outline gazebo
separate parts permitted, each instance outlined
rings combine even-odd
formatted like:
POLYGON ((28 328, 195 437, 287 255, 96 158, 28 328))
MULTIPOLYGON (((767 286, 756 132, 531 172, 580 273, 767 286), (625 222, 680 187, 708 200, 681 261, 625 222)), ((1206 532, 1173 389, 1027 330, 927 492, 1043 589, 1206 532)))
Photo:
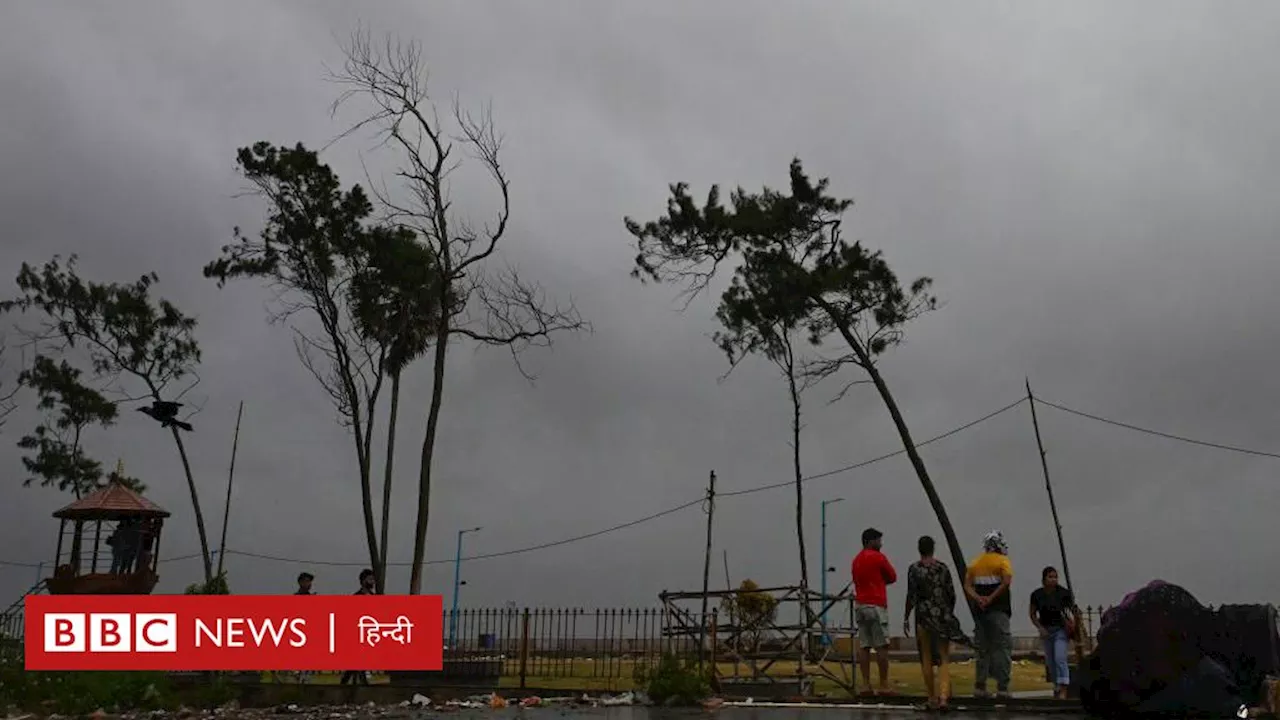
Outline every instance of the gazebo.
POLYGON ((157 582, 156 566, 161 527, 170 513, 114 479, 106 485, 53 513, 53 517, 61 520, 54 576, 46 581, 46 587, 51 594, 150 594, 157 582), (64 548, 69 534, 69 547, 64 548))

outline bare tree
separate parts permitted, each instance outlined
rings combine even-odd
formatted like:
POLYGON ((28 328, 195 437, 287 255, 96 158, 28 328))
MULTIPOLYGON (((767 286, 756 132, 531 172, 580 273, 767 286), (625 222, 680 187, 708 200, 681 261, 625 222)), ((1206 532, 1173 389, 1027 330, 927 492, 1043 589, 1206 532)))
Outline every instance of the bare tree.
POLYGON ((509 264, 495 269, 510 226, 510 184, 500 159, 501 138, 496 134, 489 110, 473 115, 454 102, 451 130, 443 123, 428 92, 426 70, 418 42, 402 43, 389 36, 385 43, 376 46, 367 32, 357 31, 343 48, 346 63, 330 77, 344 89, 332 108, 335 112, 350 100, 363 99, 372 106, 372 112, 347 130, 344 136, 369 128, 400 157, 395 193, 384 186, 374 193, 387 212, 388 221, 412 230, 434 256, 441 278, 432 362, 432 392, 419 469, 419 491, 410 593, 420 594, 429 515, 433 457, 443 398, 449 342, 456 339, 508 348, 523 375, 532 378, 520 363, 520 352, 529 347, 550 345, 554 333, 589 328, 572 305, 563 307, 548 303, 541 288, 525 279, 509 264), (497 209, 490 222, 477 225, 455 215, 450 197, 450 175, 463 163, 457 152, 468 154, 489 177, 497 193, 497 209))

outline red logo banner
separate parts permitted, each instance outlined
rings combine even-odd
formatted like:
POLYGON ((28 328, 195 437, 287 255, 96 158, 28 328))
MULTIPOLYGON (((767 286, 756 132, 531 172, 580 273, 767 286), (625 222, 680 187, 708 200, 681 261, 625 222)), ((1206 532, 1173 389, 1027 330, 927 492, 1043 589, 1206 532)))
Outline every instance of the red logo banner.
POLYGON ((440 596, 150 596, 32 595, 25 598, 25 666, 27 670, 83 671, 88 670, 198 670, 221 671, 252 670, 441 670, 443 665, 442 601, 440 596))

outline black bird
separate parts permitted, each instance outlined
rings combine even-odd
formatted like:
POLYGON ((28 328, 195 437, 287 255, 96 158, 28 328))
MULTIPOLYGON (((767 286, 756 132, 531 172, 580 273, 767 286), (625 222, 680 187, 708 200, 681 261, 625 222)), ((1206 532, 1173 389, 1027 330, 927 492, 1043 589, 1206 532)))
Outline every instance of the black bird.
POLYGON ((140 407, 136 409, 161 423, 162 427, 175 427, 190 432, 194 429, 192 425, 176 418, 177 413, 182 404, 176 402, 156 400, 151 406, 140 407))

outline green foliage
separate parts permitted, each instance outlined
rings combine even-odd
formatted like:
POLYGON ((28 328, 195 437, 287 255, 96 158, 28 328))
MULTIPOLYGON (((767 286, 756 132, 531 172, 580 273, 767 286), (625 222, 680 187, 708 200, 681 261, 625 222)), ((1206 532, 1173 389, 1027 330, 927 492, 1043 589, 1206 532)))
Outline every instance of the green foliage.
POLYGON ((442 303, 456 303, 431 250, 419 242, 412 230, 377 227, 371 230, 362 238, 356 263, 357 270, 349 291, 349 301, 359 332, 388 350, 387 365, 390 372, 398 373, 423 354, 437 334, 442 303))
POLYGON ((267 279, 285 288, 302 292, 310 298, 322 298, 321 304, 311 308, 327 322, 337 310, 336 299, 349 270, 342 261, 355 253, 373 208, 360 185, 344 192, 335 173, 319 160, 317 153, 307 149, 300 143, 293 148, 279 148, 266 142, 259 142, 237 151, 237 162, 242 173, 261 190, 270 202, 272 212, 258 239, 243 235, 238 227, 234 231, 237 242, 222 248, 222 256, 204 267, 204 276, 216 279, 220 288, 231 278, 267 279))
POLYGON ((97 486, 103 475, 101 463, 85 455, 81 441, 84 430, 92 424, 107 428, 114 423, 118 413, 117 405, 81 382, 81 371, 63 360, 58 362, 39 354, 30 368, 19 375, 19 383, 35 391, 38 398, 37 407, 52 416, 18 441, 19 448, 35 452, 22 458, 23 465, 30 475, 24 482, 27 487, 38 481, 41 487, 55 486, 61 491, 72 491, 79 497, 97 486))
POLYGON ((721 604, 733 623, 740 627, 742 635, 754 649, 768 633, 777 616, 779 601, 774 595, 760 590, 758 584, 750 579, 744 579, 740 585, 737 593, 723 597, 721 604))
POLYGON ((115 470, 106 477, 106 483, 99 483, 99 487, 107 483, 118 483, 138 494, 145 494, 147 491, 147 486, 137 478, 123 474, 120 470, 115 470))
POLYGON ((75 271, 76 258, 73 254, 63 266, 58 255, 38 269, 24 262, 18 275, 19 298, 0 303, 0 311, 41 311, 46 317, 44 339, 61 343, 60 349, 85 347, 96 374, 103 378, 114 378, 123 373, 142 381, 149 395, 159 393, 166 384, 190 374, 200 359, 200 349, 193 335, 196 320, 185 315, 166 299, 152 299, 151 290, 159 277, 154 273, 145 274, 133 283, 99 283, 83 280, 75 271))
POLYGON ((256 277, 289 292, 281 297, 280 318, 301 310, 313 312, 323 328, 322 339, 307 342, 323 351, 337 375, 338 393, 354 393, 362 358, 355 354, 360 347, 380 348, 386 369, 402 369, 422 352, 434 334, 446 288, 435 256, 409 228, 371 223, 373 207, 360 185, 344 191, 335 172, 302 144, 284 149, 262 141, 237 152, 239 170, 258 187, 270 204, 269 218, 256 239, 235 230, 236 242, 223 247, 221 257, 205 266, 204 274, 222 286, 230 279, 256 277))
POLYGON ((929 278, 919 278, 904 289, 880 252, 846 242, 840 234, 841 217, 853 202, 827 195, 828 179, 812 182, 804 173, 799 159, 790 165, 790 194, 766 188, 756 194, 739 189, 732 193, 729 208, 722 203, 719 186, 713 186, 701 208, 683 182, 672 186, 667 215, 643 224, 628 217, 624 222, 639 246, 632 276, 653 281, 682 283, 689 294, 704 290, 721 266, 733 262, 731 286, 723 292, 716 314, 724 329, 716 339, 732 361, 751 351, 773 352, 776 334, 803 328, 815 346, 836 332, 847 342, 852 353, 837 360, 870 368, 875 357, 902 340, 902 325, 936 305, 929 278))
POLYGON ((207 582, 189 584, 183 592, 187 595, 231 595, 227 578, 227 574, 225 571, 217 575, 207 582))
POLYGON ((636 687, 642 687, 655 704, 666 705, 694 706, 710 695, 712 674, 710 668, 701 671, 696 662, 683 660, 673 653, 665 653, 659 660, 656 666, 638 665, 634 672, 636 687))
POLYGON ((168 680, 163 672, 26 672, 18 661, 0 664, 0 707, 12 705, 27 711, 74 715, 86 715, 100 708, 109 711, 148 710, 173 707, 175 702, 168 680))

